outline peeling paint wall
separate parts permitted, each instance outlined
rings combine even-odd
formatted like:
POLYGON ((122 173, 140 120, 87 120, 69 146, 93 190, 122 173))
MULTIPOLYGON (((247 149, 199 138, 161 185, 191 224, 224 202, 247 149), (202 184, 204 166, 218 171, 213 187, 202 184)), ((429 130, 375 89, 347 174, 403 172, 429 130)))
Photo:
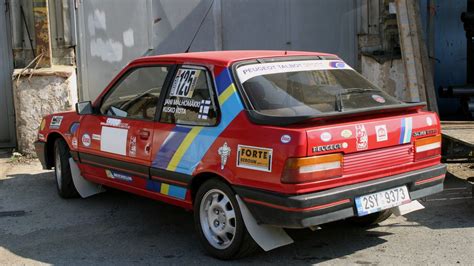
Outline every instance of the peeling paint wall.
POLYGON ((396 59, 379 62, 373 58, 368 56, 362 55, 361 58, 361 69, 362 75, 382 89, 389 94, 395 97, 400 100, 405 101, 409 100, 405 84, 405 72, 403 62, 401 59, 396 59))
POLYGON ((37 132, 43 116, 53 113, 65 111, 73 110, 78 98, 77 93, 76 73, 74 67, 61 67, 61 69, 56 69, 36 70, 31 77, 29 75, 24 75, 19 79, 14 73, 13 89, 15 110, 16 112, 16 125, 18 146, 17 147, 20 152, 29 155, 35 155, 34 142, 37 138, 37 132))

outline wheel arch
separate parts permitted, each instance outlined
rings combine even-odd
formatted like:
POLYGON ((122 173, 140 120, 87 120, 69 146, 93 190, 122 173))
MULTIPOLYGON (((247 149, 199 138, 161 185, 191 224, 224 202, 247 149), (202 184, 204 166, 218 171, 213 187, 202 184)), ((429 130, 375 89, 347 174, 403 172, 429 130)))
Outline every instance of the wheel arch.
POLYGON ((224 177, 216 173, 210 172, 201 172, 192 178, 189 186, 191 194, 192 201, 194 202, 195 197, 199 187, 207 181, 212 179, 216 179, 226 184, 233 190, 231 182, 230 182, 224 177))
POLYGON ((62 139, 67 143, 64 137, 60 133, 56 132, 52 132, 48 134, 46 142, 46 150, 45 154, 46 164, 47 168, 50 169, 54 166, 54 144, 57 139, 62 139))

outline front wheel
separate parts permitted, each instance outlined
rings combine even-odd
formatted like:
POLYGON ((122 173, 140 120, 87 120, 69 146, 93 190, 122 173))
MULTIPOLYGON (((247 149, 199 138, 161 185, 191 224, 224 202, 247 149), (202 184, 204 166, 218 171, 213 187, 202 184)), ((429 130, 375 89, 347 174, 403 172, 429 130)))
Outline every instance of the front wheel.
POLYGON ((55 174, 56 182, 58 194, 63 198, 75 198, 80 196, 76 189, 73 182, 69 159, 71 156, 68 147, 66 143, 63 139, 58 139, 54 142, 55 174))
POLYGON ((258 246, 247 231, 234 192, 225 183, 212 179, 203 184, 198 190, 194 204, 194 218, 196 230, 199 236, 201 243, 206 251, 213 256, 220 259, 233 259, 246 256, 257 250, 258 246))

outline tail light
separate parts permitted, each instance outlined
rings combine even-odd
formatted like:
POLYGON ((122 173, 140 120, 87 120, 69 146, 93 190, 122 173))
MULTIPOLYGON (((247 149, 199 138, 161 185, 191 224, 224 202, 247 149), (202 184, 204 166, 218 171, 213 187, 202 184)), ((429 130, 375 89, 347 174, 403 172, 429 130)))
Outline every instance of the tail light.
POLYGON ((343 154, 331 154, 327 155, 299 158, 291 158, 287 159, 285 167, 281 177, 281 183, 300 183, 317 181, 342 176, 343 158, 343 154))
POLYGON ((436 156, 441 154, 441 135, 436 135, 436 136, 419 139, 415 141, 415 161, 425 159, 436 156))

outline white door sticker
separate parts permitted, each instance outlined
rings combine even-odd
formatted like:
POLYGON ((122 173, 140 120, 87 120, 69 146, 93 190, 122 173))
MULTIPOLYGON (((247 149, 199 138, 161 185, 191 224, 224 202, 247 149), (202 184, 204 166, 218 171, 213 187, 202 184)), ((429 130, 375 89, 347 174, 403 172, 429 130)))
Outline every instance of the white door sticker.
POLYGON ((126 155, 128 129, 115 128, 103 126, 101 132, 101 140, 100 147, 101 151, 109 152, 115 154, 126 155))

